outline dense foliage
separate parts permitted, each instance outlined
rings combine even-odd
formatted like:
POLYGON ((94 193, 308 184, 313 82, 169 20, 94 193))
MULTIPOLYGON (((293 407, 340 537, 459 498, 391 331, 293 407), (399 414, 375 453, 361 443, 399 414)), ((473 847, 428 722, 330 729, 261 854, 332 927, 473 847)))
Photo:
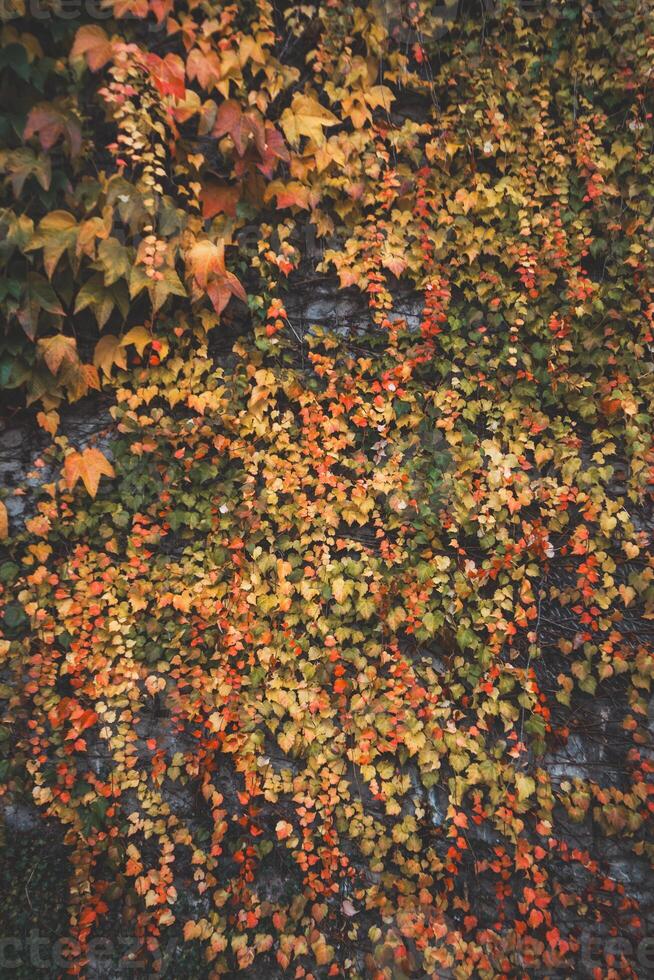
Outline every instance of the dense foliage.
POLYGON ((3 334, 0 376, 10 406, 28 402, 50 443, 35 465, 45 475, 35 511, 24 528, 1 517, 0 778, 7 799, 30 798, 63 834, 70 854, 70 972, 85 975, 92 938, 128 929, 155 970, 176 937, 174 976, 414 977, 635 976, 635 963, 603 947, 593 968, 580 955, 585 929, 636 941, 645 933, 645 910, 607 860, 614 839, 649 869, 654 786, 647 714, 652 678, 652 360, 654 293, 652 181, 654 10, 649 0, 531 4, 464 5, 454 24, 432 0, 386 4, 110 0, 73 18, 11 10, 1 33, 3 334), (111 423, 96 444, 72 444, 60 422, 64 407, 96 389, 110 399, 111 423), (316 286, 337 289, 364 313, 334 330, 300 316, 316 286), (555 764, 565 746, 599 731, 608 743, 596 771, 555 764))

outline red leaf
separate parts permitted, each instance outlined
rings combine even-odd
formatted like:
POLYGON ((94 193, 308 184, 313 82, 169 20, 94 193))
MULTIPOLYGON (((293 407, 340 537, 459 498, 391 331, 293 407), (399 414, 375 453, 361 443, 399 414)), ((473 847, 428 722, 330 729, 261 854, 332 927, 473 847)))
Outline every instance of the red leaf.
POLYGON ((236 208, 241 196, 241 188, 239 184, 231 186, 214 181, 209 181, 201 191, 200 196, 203 217, 210 220, 220 212, 232 217, 236 216, 236 208))

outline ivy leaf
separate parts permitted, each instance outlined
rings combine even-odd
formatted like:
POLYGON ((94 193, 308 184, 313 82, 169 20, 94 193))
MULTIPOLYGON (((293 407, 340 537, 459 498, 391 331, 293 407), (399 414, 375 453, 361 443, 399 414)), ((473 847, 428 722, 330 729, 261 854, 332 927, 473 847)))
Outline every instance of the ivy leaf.
POLYGON ((56 103, 43 103, 34 107, 29 113, 23 135, 25 142, 34 136, 38 136, 42 149, 49 150, 63 137, 64 143, 71 158, 78 156, 81 150, 82 142, 82 136, 80 124, 68 109, 59 108, 56 103))
POLYGON ((185 297, 187 293, 175 270, 169 267, 163 270, 160 277, 154 280, 147 276, 144 266, 140 265, 133 265, 130 272, 129 294, 132 299, 145 289, 149 292, 153 310, 157 312, 171 295, 185 297))
POLYGON ((150 53, 146 59, 156 86, 160 93, 165 96, 170 95, 179 100, 184 99, 186 93, 185 84, 185 68, 184 63, 178 55, 169 52, 162 60, 158 55, 150 53))
POLYGON ((35 340, 38 322, 41 310, 59 316, 63 316, 65 312, 56 293, 45 278, 36 273, 29 273, 27 280, 26 301, 22 308, 17 311, 16 315, 23 329, 29 338, 35 340))
POLYGON ((71 62, 78 59, 85 59, 88 66, 95 73, 113 58, 113 45, 103 28, 98 25, 84 25, 78 29, 69 57, 71 62))
POLYGON ((120 342, 123 347, 131 345, 135 345, 138 355, 142 356, 145 347, 153 341, 151 333, 143 326, 135 326, 122 337, 120 342))
POLYGON ((93 499, 96 496, 100 480, 103 475, 112 478, 116 475, 113 466, 97 448, 89 447, 80 452, 74 451, 68 454, 65 459, 63 472, 65 483, 69 489, 73 489, 77 482, 81 479, 87 491, 93 499))
POLYGON ((247 303, 247 295, 237 277, 226 269, 224 254, 224 242, 221 238, 216 244, 206 239, 195 243, 186 254, 187 268, 190 272, 196 285, 209 296, 217 314, 221 313, 233 295, 247 303))
POLYGON ((77 237, 77 223, 73 215, 66 211, 59 210, 48 213, 39 223, 38 230, 30 244, 26 247, 26 251, 43 248, 44 256, 44 266, 49 279, 51 279, 60 258, 64 251, 74 247, 77 237))
POLYGON ((112 367, 115 363, 120 369, 125 369, 127 365, 124 346, 120 338, 112 334, 105 334, 100 339, 96 345, 93 360, 94 365, 101 370, 107 378, 110 377, 112 367))
POLYGON ((533 778, 522 773, 516 773, 515 781, 518 794, 518 798, 521 803, 535 792, 536 786, 535 782, 533 778))
POLYGON ((38 345, 41 355, 51 373, 56 377, 62 367, 73 367, 79 363, 76 340, 72 337, 61 334, 39 340, 38 345))
POLYGON ((291 143, 297 146, 300 136, 305 136, 312 140, 319 146, 325 142, 325 136, 323 130, 339 123, 338 118, 311 96, 296 93, 290 108, 285 109, 280 119, 280 123, 287 139, 291 143))
POLYGON ((209 220, 221 213, 231 217, 236 216, 236 209, 241 193, 240 185, 228 185, 215 181, 207 181, 200 194, 200 198, 202 205, 202 213, 204 218, 209 220))
POLYGON ((276 197, 277 203, 277 208, 281 209, 293 206, 308 210, 309 206, 310 188, 297 181, 292 181, 285 183, 279 180, 274 180, 266 189, 264 197, 266 201, 270 200, 272 197, 276 197))
POLYGON ((187 267, 191 272, 197 283, 202 289, 206 289, 210 278, 217 275, 222 277, 225 273, 224 242, 221 238, 218 242, 213 242, 208 239, 204 239, 194 243, 186 255, 187 267))
POLYGON ((104 285, 110 286, 120 279, 128 279, 132 263, 131 251, 114 237, 109 237, 99 243, 98 250, 98 262, 102 269, 104 276, 104 285))
POLYGON ((275 830, 278 840, 283 840, 289 837, 293 832, 293 826, 289 822, 282 820, 277 822, 275 830))
POLYGON ((30 147, 21 147, 8 153, 0 153, 0 169, 8 174, 14 195, 17 199, 22 193, 25 182, 30 176, 34 176, 42 188, 47 191, 50 187, 52 176, 51 158, 45 153, 36 154, 30 147))
POLYGON ((228 134, 232 139, 238 155, 242 157, 245 153, 247 136, 251 131, 251 127, 244 124, 244 114, 239 103, 234 100, 225 100, 218 109, 212 131, 212 135, 218 138, 228 134))
POLYGON ((48 412, 37 412, 37 421, 41 428, 53 436, 56 434, 60 420, 59 414, 56 411, 52 410, 48 412))
POLYGON ((77 295, 73 312, 78 313, 87 308, 91 309, 97 322, 99 330, 103 328, 115 307, 117 298, 113 289, 106 288, 101 274, 96 274, 83 285, 77 295))

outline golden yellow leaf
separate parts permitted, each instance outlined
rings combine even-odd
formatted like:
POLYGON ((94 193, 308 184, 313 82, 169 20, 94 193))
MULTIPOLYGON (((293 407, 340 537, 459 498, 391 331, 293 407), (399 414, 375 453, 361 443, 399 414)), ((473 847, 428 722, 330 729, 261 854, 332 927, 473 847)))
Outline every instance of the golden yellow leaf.
POLYGON ((91 497, 95 497, 101 476, 114 477, 115 473, 113 466, 99 450, 89 446, 81 452, 71 452, 65 457, 63 473, 65 482, 69 489, 73 488, 77 482, 81 479, 91 497))
POLYGON ((152 342, 153 338, 149 331, 143 326, 136 326, 129 331, 122 337, 120 342, 123 347, 133 344, 135 347, 139 356, 142 356, 144 350, 147 345, 152 342))
POLYGON ((318 145, 322 145, 325 141, 323 129, 338 124, 339 120, 335 115, 321 105, 315 98, 306 95, 296 94, 290 107, 285 110, 281 117, 280 122, 286 136, 290 143, 297 143, 300 136, 306 136, 314 141, 318 145))
POLYGON ((96 345, 93 360, 95 366, 101 369, 106 377, 110 376, 113 365, 116 364, 122 369, 126 369, 126 359, 121 339, 112 334, 105 334, 100 339, 96 345))
POLYGON ((37 421, 40 427, 53 436, 56 434, 60 419, 59 415, 56 411, 53 410, 46 412, 41 411, 37 413, 37 421))

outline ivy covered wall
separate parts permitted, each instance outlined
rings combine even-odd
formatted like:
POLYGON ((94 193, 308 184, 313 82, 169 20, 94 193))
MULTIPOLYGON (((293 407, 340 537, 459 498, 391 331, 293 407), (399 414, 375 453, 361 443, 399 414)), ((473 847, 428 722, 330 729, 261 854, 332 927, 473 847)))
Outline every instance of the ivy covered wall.
POLYGON ((652 63, 654 12, 649 1, 446 4, 211 3, 123 0, 101 6, 8 8, 0 37, 0 95, 3 103, 0 382, 4 386, 5 427, 0 436, 0 806, 4 817, 0 864, 12 896, 0 914, 0 958, 19 975, 126 977, 137 969, 183 977, 644 977, 652 967, 652 449, 652 63), (52 893, 49 915, 33 897, 33 880, 52 893))

